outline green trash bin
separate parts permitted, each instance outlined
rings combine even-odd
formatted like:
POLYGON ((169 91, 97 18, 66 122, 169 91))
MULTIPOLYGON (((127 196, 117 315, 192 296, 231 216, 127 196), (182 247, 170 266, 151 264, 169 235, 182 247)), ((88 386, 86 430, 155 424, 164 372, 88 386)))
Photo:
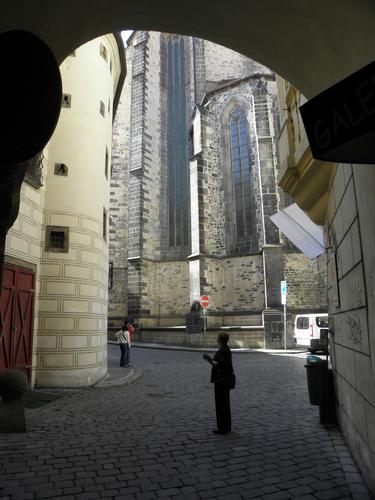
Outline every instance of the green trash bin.
POLYGON ((326 360, 323 360, 317 356, 307 356, 307 363, 305 366, 307 374, 307 380, 310 403, 313 405, 321 405, 324 403, 327 377, 328 364, 326 360))

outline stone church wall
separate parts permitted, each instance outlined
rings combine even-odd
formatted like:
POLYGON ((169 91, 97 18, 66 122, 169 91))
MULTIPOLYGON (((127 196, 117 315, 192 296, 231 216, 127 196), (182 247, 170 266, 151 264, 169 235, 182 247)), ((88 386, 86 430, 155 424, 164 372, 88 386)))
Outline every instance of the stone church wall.
POLYGON ((254 234, 252 241, 251 248, 246 248, 246 253, 259 252, 259 242, 262 236, 262 213, 260 207, 261 199, 258 160, 259 155, 254 124, 253 110, 251 106, 251 92, 248 83, 217 91, 208 97, 202 122, 204 155, 204 203, 205 227, 204 231, 205 251, 212 254, 224 256, 233 252, 234 241, 235 237, 233 233, 234 222, 233 217, 233 197, 230 180, 231 176, 230 165, 229 141, 226 122, 226 114, 231 106, 238 102, 248 112, 249 139, 252 191, 253 196, 252 209, 254 224, 254 234))
POLYGON ((174 326, 179 336, 192 300, 204 293, 212 297, 208 314, 208 328, 232 327, 257 332, 252 345, 264 345, 262 314, 267 305, 280 313, 279 281, 285 277, 290 287, 290 307, 296 310, 317 308, 324 286, 324 279, 313 274, 320 268, 317 262, 312 263, 299 254, 288 253, 284 257, 278 229, 268 218, 279 209, 279 196, 276 183, 278 163, 274 76, 267 68, 232 51, 205 41, 185 38, 187 87, 187 130, 191 124, 190 108, 194 100, 199 105, 194 113, 200 121, 199 134, 203 149, 190 150, 191 200, 191 247, 170 247, 168 239, 168 168, 167 145, 168 134, 167 111, 167 43, 172 35, 139 31, 134 34, 127 49, 128 76, 123 112, 131 114, 131 120, 118 117, 116 134, 114 138, 113 177, 111 192, 113 233, 112 248, 116 259, 125 261, 126 270, 115 266, 116 291, 111 292, 114 299, 113 311, 126 312, 120 297, 128 307, 127 313, 142 325, 152 336, 165 334, 170 340, 174 326), (235 230, 235 201, 233 197, 230 143, 228 126, 230 113, 239 104, 247 119, 249 144, 251 199, 251 234, 238 241, 235 230), (267 291, 265 285, 263 261, 267 272, 267 291), (127 224, 127 237, 121 230, 127 224))
POLYGON ((268 218, 279 210, 278 202, 277 183, 278 167, 277 140, 278 135, 275 126, 277 119, 275 115, 276 85, 275 81, 269 79, 258 80, 253 89, 254 111, 256 122, 259 158, 259 165, 262 184, 262 203, 257 205, 262 208, 264 220, 265 242, 268 244, 279 244, 279 231, 275 224, 268 218))
POLYGON ((220 138, 215 131, 214 123, 207 117, 203 119, 207 126, 203 126, 203 139, 204 151, 202 184, 203 190, 203 199, 202 208, 205 221, 203 228, 203 251, 219 256, 225 255, 226 248, 225 241, 225 203, 224 178, 224 172, 221 166, 221 151, 220 138))
POLYGON ((128 169, 129 165, 130 114, 131 102, 131 81, 132 69, 133 49, 130 45, 126 51, 127 76, 125 80, 114 123, 112 141, 111 175, 110 198, 109 237, 110 261, 113 265, 112 287, 109 291, 109 299, 108 310, 110 327, 112 322, 119 323, 127 314, 127 250, 128 198, 125 187, 129 181, 128 169))
MULTIPOLYGON (((264 285, 262 255, 245 256, 220 259, 210 258, 206 258, 204 267, 205 285, 205 292, 210 296, 211 302, 209 312, 215 312, 234 313, 235 316, 239 311, 248 315, 261 313, 264 308, 264 285)), ((231 321, 233 325, 233 317, 231 321)))
POLYGON ((207 83, 210 88, 206 89, 211 91, 213 82, 219 82, 224 80, 239 79, 247 77, 254 73, 265 72, 271 74, 271 71, 260 64, 232 50, 205 40, 204 44, 205 50, 206 72, 207 83))
POLYGON ((150 326, 185 325, 185 315, 189 310, 189 293, 188 276, 189 270, 187 261, 154 261, 143 259, 142 280, 143 305, 151 312, 140 320, 142 328, 150 326))
POLYGON ((155 252, 159 251, 160 241, 160 130, 159 122, 160 112, 160 58, 159 37, 158 33, 143 32, 136 32, 133 42, 133 62, 131 86, 131 110, 129 176, 128 195, 128 310, 129 316, 137 316, 150 313, 150 298, 145 295, 145 276, 149 271, 149 266, 142 258, 155 258, 155 252), (147 245, 143 244, 147 239, 147 245))
POLYGON ((188 312, 190 307, 189 298, 189 280, 188 282, 189 271, 188 262, 184 261, 160 262, 156 263, 156 277, 155 296, 157 299, 158 310, 156 311, 160 316, 160 322, 164 325, 170 324, 172 325, 181 324, 185 324, 185 320, 184 315, 188 312))
POLYGON ((144 121, 143 166, 143 210, 141 222, 143 226, 143 239, 147 241, 147 245, 143 245, 143 256, 151 259, 160 258, 160 223, 161 217, 160 212, 161 208, 160 201, 161 179, 161 161, 160 126, 162 110, 161 109, 161 73, 160 68, 161 64, 160 53, 160 37, 158 33, 153 32, 149 32, 149 39, 147 43, 146 54, 146 81, 144 89, 144 116, 142 117, 144 121))
POLYGON ((319 312, 322 311, 327 312, 328 305, 327 298, 326 267, 326 256, 324 255, 319 258, 313 260, 309 259, 300 253, 287 253, 283 255, 285 279, 288 285, 287 302, 288 310, 292 312, 315 311, 319 312))

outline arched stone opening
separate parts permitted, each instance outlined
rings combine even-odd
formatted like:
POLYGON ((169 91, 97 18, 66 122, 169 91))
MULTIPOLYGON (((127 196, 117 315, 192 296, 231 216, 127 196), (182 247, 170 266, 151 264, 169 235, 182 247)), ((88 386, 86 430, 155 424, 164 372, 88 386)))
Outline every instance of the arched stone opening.
POLYGON ((313 4, 297 4, 292 0, 280 3, 269 0, 239 0, 230 9, 226 4, 220 5, 212 0, 203 2, 197 0, 184 4, 177 4, 169 0, 160 1, 157 6, 148 0, 141 0, 135 3, 117 0, 107 4, 97 0, 88 0, 78 3, 68 0, 63 5, 47 4, 41 1, 32 5, 7 2, 2 9, 0 32, 12 29, 24 29, 36 34, 46 41, 60 62, 77 47, 100 35, 124 29, 143 29, 192 35, 226 46, 266 65, 291 82, 309 98, 371 61, 375 50, 375 39, 372 22, 375 16, 375 5, 370 1, 361 2, 333 0, 328 4, 323 0, 318 0, 313 4))
MULTIPOLYGON (((62 7, 41 2, 21 6, 17 2, 3 6, 0 28, 1 32, 11 29, 26 29, 38 35, 50 46, 59 62, 63 61, 76 47, 100 34, 123 28, 155 29, 191 34, 217 42, 252 57, 270 67, 290 81, 309 98, 371 61, 375 52, 375 37, 373 32, 374 6, 371 1, 359 2, 336 0, 328 3, 322 0, 315 2, 313 7, 297 5, 292 1, 275 3, 270 1, 239 2, 231 9, 217 6, 215 2, 194 2, 177 6, 168 1, 161 2, 157 11, 152 3, 145 0, 129 6, 120 1, 112 2, 110 7, 98 1, 76 3, 72 1, 65 2, 62 7), (122 22, 122 14, 127 21, 122 22)), ((359 196, 373 183, 369 167, 348 174, 344 165, 333 186, 332 191, 342 196, 330 207, 333 227, 340 224, 340 206, 344 213, 349 205, 343 195, 351 192, 342 185, 351 187, 354 183, 358 202, 358 221, 362 235, 366 237, 359 253, 364 271, 364 284, 366 302, 362 304, 368 327, 363 334, 368 337, 373 325, 372 311, 373 291, 372 277, 373 271, 373 231, 371 218, 372 206, 365 203, 371 199, 371 190, 367 198, 359 196)), ((343 411, 348 415, 347 424, 349 439, 352 432, 354 443, 370 442, 369 454, 362 459, 370 472, 374 454, 374 435, 370 433, 374 420, 373 379, 372 370, 375 344, 372 336, 368 345, 366 370, 353 368, 352 373, 367 373, 365 381, 346 378, 345 382, 353 393, 351 400, 356 401, 354 397, 363 386, 361 402, 365 416, 365 424, 361 423, 362 415, 352 415, 352 404, 343 403, 343 411), (361 431, 354 430, 356 425, 361 431)), ((361 362, 355 353, 350 355, 355 366, 361 362)), ((349 363, 342 349, 341 366, 349 363)), ((358 335, 354 335, 354 340, 358 343, 358 335)), ((341 234, 344 247, 345 236, 341 234)))

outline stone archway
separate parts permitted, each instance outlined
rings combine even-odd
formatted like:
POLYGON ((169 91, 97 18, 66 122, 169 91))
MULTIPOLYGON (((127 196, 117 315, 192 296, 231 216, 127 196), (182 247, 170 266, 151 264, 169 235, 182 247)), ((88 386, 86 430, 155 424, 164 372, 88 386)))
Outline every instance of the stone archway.
MULTIPOLYGON (((123 29, 145 29, 194 35, 229 47, 266 65, 294 84, 308 99, 373 60, 375 49, 375 34, 373 28, 375 6, 371 0, 364 0, 360 3, 354 0, 320 0, 310 3, 287 0, 280 2, 269 0, 238 0, 230 9, 211 0, 202 2, 197 0, 178 4, 169 0, 161 0, 155 8, 155 2, 148 0, 133 2, 113 0, 110 4, 96 0, 84 0, 78 3, 68 0, 58 5, 37 0, 31 3, 15 1, 2 6, 0 33, 15 29, 22 29, 36 34, 46 42, 60 64, 76 47, 102 34, 123 29)), ((362 309, 371 328, 373 323, 373 249, 373 226, 371 218, 367 214, 373 214, 372 194, 373 174, 367 168, 355 171, 353 176, 357 190, 364 194, 359 201, 358 216, 361 220, 361 231, 365 238, 363 242, 363 253, 368 301, 362 309)), ((366 407, 369 430, 369 448, 365 447, 367 453, 362 460, 358 449, 356 454, 365 471, 373 470, 375 445, 373 428, 374 416, 373 384, 373 378, 368 377, 361 382, 368 393, 367 398, 355 400, 353 395, 353 407, 359 408, 358 401, 366 407)), ((352 421, 348 419, 346 434, 354 449, 360 447, 360 433, 354 433, 352 421)), ((363 413, 352 410, 351 400, 348 396, 349 402, 343 402, 343 412, 356 414, 357 429, 363 425, 363 413)), ((372 341, 372 349, 367 356, 368 366, 366 373, 370 373, 374 354, 372 341)), ((6 168, 0 167, 2 181, 7 175, 6 168)), ((10 185, 12 181, 8 179, 4 181, 10 185)))
POLYGON ((373 20, 375 16, 375 5, 369 0, 359 3, 354 0, 333 0, 328 3, 324 0, 301 4, 292 0, 277 2, 273 0, 238 0, 229 10, 227 5, 208 0, 176 4, 170 0, 159 1, 157 7, 151 0, 140 0, 136 2, 113 1, 108 4, 97 0, 86 0, 79 3, 69 0, 60 5, 38 1, 32 4, 17 2, 8 2, 2 8, 2 16, 0 22, 0 33, 12 29, 23 29, 33 32, 48 43, 59 63, 77 47, 99 35, 124 29, 143 29, 194 35, 228 47, 256 60, 269 67, 292 83, 309 98, 371 61, 375 50, 375 35, 373 29, 373 20))

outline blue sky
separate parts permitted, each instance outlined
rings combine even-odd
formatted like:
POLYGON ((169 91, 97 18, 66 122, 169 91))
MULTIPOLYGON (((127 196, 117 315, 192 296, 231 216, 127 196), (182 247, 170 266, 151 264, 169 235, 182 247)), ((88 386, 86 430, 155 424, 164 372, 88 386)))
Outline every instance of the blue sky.
POLYGON ((121 32, 121 33, 122 36, 125 46, 128 39, 131 35, 133 32, 133 30, 125 30, 121 32))

